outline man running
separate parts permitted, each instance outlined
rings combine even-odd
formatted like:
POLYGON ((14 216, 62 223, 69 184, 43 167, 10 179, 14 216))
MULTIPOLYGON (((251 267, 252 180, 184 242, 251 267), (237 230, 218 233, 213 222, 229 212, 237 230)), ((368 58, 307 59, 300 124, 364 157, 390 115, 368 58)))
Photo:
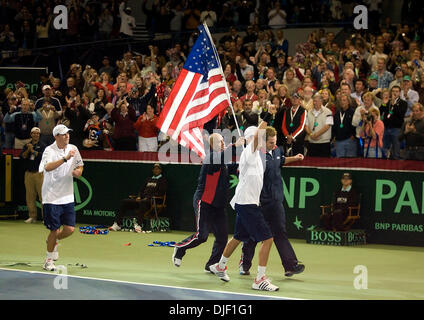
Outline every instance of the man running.
MULTIPOLYGON (((192 235, 175 245, 174 252, 172 256, 172 262, 177 268, 181 265, 183 257, 188 249, 194 248, 207 241, 209 233, 211 230, 215 237, 211 255, 205 266, 205 272, 210 272, 209 266, 219 261, 228 239, 228 227, 227 214, 225 208, 228 202, 229 184, 229 170, 235 169, 235 165, 228 166, 224 161, 225 145, 224 139, 219 133, 212 133, 209 138, 209 142, 212 149, 209 156, 203 164, 200 171, 197 188, 194 195, 193 200, 196 222, 196 232, 192 235)), ((244 139, 240 138, 234 146, 240 146, 244 143, 244 139)))
POLYGON ((272 233, 262 214, 259 205, 260 196, 263 184, 264 172, 264 164, 258 146, 263 139, 259 139, 259 131, 262 134, 272 116, 268 112, 259 127, 250 127, 246 129, 244 136, 247 141, 247 145, 241 154, 239 166, 239 181, 231 205, 236 211, 235 229, 233 238, 229 240, 226 246, 219 262, 210 266, 210 270, 222 280, 228 282, 230 279, 227 273, 227 262, 230 257, 241 241, 245 242, 252 238, 256 242, 262 242, 259 253, 258 273, 252 285, 253 290, 274 291, 279 290, 278 286, 273 285, 265 275, 269 254, 273 241, 272 233))
POLYGON ((71 129, 62 124, 58 124, 53 130, 53 135, 56 141, 46 148, 43 154, 39 169, 39 171, 44 173, 42 189, 42 196, 44 219, 44 224, 50 231, 47 240, 47 256, 43 268, 48 271, 56 271, 54 261, 58 259, 58 253, 57 249, 59 240, 69 237, 74 232, 75 221, 73 178, 81 177, 83 170, 83 162, 80 154, 76 146, 69 144, 70 133, 71 129), (59 229, 63 226, 62 230, 59 229))
MULTIPOLYGON (((305 268, 304 264, 299 264, 295 253, 289 241, 285 224, 285 213, 283 205, 284 196, 281 175, 281 166, 297 161, 302 161, 304 157, 301 153, 291 157, 285 157, 276 145, 277 137, 277 131, 272 127, 266 127, 266 166, 264 176, 264 182, 260 197, 260 206, 262 213, 272 232, 275 244, 285 270, 285 276, 289 277, 295 274, 301 273, 305 268)), ((250 241, 243 243, 240 265, 240 275, 250 275, 249 271, 257 243, 250 241)))

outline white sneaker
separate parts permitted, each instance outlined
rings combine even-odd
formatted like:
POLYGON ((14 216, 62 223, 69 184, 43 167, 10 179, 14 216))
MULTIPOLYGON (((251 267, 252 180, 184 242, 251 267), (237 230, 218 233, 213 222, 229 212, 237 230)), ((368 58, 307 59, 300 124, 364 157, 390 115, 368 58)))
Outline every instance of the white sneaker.
POLYGON ((115 221, 114 224, 110 227, 108 228, 110 232, 111 231, 120 231, 121 229, 121 228, 115 221))
POLYGON ((172 264, 173 262, 174 266, 179 267, 181 266, 182 260, 177 258, 175 258, 176 253, 178 249, 177 247, 174 247, 174 251, 172 257, 172 264))
POLYGON ((137 233, 142 233, 142 229, 140 225, 136 224, 134 226, 134 231, 137 233))
POLYGON ((269 291, 278 291, 279 289, 280 288, 276 286, 271 283, 269 279, 265 276, 263 276, 260 280, 256 280, 256 277, 254 280, 254 284, 253 282, 252 287, 254 290, 269 291))
POLYGON ((44 264, 43 269, 49 271, 55 271, 56 269, 56 265, 55 267, 54 263, 52 259, 46 259, 44 264))
POLYGON ((230 279, 227 273, 227 266, 223 269, 222 270, 219 266, 219 263, 215 263, 217 264, 212 265, 209 267, 210 271, 220 278, 222 281, 229 282, 230 280, 230 279))
POLYGON ((24 222, 28 224, 32 223, 36 223, 36 219, 29 217, 31 218, 26 219, 24 222))

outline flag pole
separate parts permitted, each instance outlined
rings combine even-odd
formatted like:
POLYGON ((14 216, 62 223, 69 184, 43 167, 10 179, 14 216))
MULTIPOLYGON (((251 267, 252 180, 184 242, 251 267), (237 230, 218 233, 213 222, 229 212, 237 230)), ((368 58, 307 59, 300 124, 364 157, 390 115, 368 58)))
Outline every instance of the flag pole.
POLYGON ((214 52, 217 58, 217 61, 219 65, 219 69, 222 77, 225 82, 225 88, 229 104, 231 108, 235 122, 238 133, 240 137, 242 136, 240 130, 235 113, 233 107, 230 96, 227 84, 222 67, 218 53, 215 46, 211 35, 207 25, 206 22, 203 22, 203 25, 210 40, 213 47, 214 52))

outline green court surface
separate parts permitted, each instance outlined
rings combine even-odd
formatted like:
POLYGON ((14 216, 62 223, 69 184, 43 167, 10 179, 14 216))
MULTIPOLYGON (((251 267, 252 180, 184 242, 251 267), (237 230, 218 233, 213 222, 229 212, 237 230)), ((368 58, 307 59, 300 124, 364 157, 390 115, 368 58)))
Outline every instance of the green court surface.
MULTIPOLYGON (((172 247, 148 247, 154 241, 180 241, 190 233, 177 231, 162 233, 139 234, 127 232, 113 232, 106 235, 92 235, 80 234, 78 225, 74 234, 61 242, 59 248, 60 258, 56 265, 68 265, 68 274, 75 276, 169 286, 271 296, 298 299, 424 299, 424 248, 416 247, 377 245, 367 245, 352 247, 341 247, 307 244, 305 240, 293 239, 292 244, 300 261, 306 265, 305 272, 290 278, 284 277, 284 272, 276 248, 272 248, 266 273, 281 290, 273 293, 258 292, 251 289, 253 278, 256 273, 257 261, 255 256, 250 276, 242 276, 237 272, 241 250, 239 246, 229 261, 228 268, 231 281, 227 283, 220 281, 215 275, 204 273, 204 264, 209 256, 213 240, 213 235, 202 245, 188 251, 180 268, 174 267, 171 263, 172 247), (355 289, 354 283, 357 276, 361 277, 359 284, 365 285, 364 279, 367 275, 367 289, 355 289), (363 266, 359 273, 354 272, 355 266, 363 266), (84 264, 88 268, 82 268, 76 265, 84 264)), ((21 220, 16 221, 0 221, 0 268, 6 268, 41 272, 46 250, 45 241, 49 231, 40 223, 28 225, 21 220)))

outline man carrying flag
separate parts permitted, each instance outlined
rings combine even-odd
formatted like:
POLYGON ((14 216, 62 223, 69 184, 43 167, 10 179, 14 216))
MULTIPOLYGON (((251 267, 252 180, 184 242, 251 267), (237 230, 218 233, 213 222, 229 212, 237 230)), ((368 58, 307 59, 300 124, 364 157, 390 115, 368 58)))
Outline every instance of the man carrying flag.
MULTIPOLYGON (((163 109, 157 125, 161 130, 182 145, 197 153, 204 160, 200 171, 198 183, 193 199, 196 222, 196 232, 192 235, 175 245, 172 262, 176 267, 180 266, 187 250, 196 247, 207 240, 210 231, 214 232, 215 240, 211 255, 205 266, 205 271, 210 273, 209 266, 219 261, 228 239, 228 224, 225 208, 228 202, 229 184, 229 178, 228 167, 224 160, 225 146, 224 139, 219 133, 214 133, 208 138, 211 151, 206 159, 202 134, 203 125, 215 117, 229 106, 229 97, 225 80, 216 50, 208 32, 207 25, 199 26, 199 36, 191 51, 163 109)), ((236 146, 244 145, 244 138, 237 140, 236 146)))
POLYGON ((183 146, 197 153, 200 158, 205 159, 205 154, 202 133, 203 125, 215 117, 229 106, 229 97, 219 58, 207 28, 204 24, 199 27, 199 35, 177 79, 165 104, 158 121, 157 126, 161 131, 180 143, 183 146))

